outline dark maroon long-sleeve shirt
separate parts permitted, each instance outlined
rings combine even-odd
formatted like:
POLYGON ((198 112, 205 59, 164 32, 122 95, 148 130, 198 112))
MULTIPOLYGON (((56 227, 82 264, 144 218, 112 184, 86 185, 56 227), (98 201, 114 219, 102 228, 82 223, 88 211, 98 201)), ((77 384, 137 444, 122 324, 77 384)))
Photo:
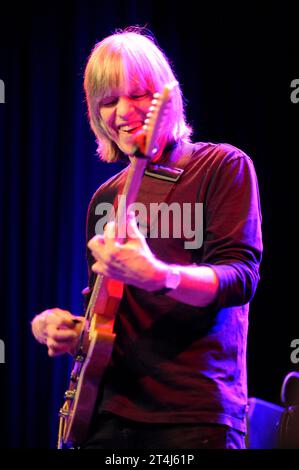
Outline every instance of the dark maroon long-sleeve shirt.
MULTIPOLYGON (((125 286, 125 293, 117 316, 115 328, 117 335, 111 363, 106 373, 101 395, 100 408, 134 420, 149 422, 196 423, 222 423, 242 431, 246 429, 247 386, 246 363, 246 350, 249 302, 254 295, 259 278, 259 267, 262 253, 261 216, 257 180, 252 160, 239 149, 227 144, 198 143, 194 145, 193 153, 181 177, 171 190, 165 202, 169 204, 176 203, 191 208, 191 226, 201 220, 200 226, 194 227, 202 233, 202 246, 186 248, 185 242, 189 240, 184 231, 178 236, 177 217, 170 221, 170 238, 147 238, 147 242, 156 257, 168 263, 187 265, 210 265, 219 278, 219 290, 217 298, 213 304, 204 308, 196 307, 181 303, 167 296, 158 296, 132 286, 125 286), (202 210, 202 219, 194 212, 202 210)), ((127 172, 126 168, 99 188, 92 199, 88 212, 87 235, 89 240, 95 233, 95 229, 100 218, 97 208, 103 202, 112 202, 122 186, 127 172)), ((149 212, 149 201, 156 198, 154 189, 163 183, 152 178, 144 186, 137 200, 144 203, 149 212)), ((89 254, 89 267, 93 261, 89 254)))

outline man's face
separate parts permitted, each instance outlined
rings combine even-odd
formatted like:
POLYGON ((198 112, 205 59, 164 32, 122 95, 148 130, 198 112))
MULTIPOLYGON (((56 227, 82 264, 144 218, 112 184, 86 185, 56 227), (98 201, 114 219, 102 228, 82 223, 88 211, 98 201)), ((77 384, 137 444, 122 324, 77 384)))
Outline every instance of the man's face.
POLYGON ((132 155, 135 149, 134 143, 135 141, 135 134, 142 129, 152 98, 152 93, 146 90, 136 87, 131 89, 129 95, 123 95, 116 92, 102 100, 99 108, 102 121, 109 134, 121 151, 128 155, 132 155))

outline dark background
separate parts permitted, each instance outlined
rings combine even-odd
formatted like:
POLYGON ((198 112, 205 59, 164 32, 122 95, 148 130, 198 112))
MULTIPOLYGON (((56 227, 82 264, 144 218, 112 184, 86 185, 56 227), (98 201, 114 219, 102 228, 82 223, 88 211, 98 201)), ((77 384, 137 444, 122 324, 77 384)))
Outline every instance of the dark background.
POLYGON ((5 83, 5 104, 0 104, 1 196, 0 200, 1 298, 0 337, 5 343, 5 364, 0 364, 1 395, 0 410, 0 446, 4 448, 55 447, 57 427, 57 414, 68 379, 69 358, 48 359, 46 348, 35 342, 30 332, 30 322, 35 314, 47 308, 59 306, 79 314, 82 308, 81 290, 86 284, 85 247, 85 215, 90 197, 101 182, 118 170, 118 166, 100 163, 95 155, 96 146, 87 121, 82 85, 84 67, 93 44, 118 28, 138 24, 149 28, 173 63, 186 98, 188 119, 194 128, 194 139, 230 143, 243 149, 254 161, 260 185, 265 250, 259 287, 251 306, 248 354, 249 395, 279 404, 281 383, 289 371, 299 369, 290 359, 290 341, 299 337, 297 298, 297 192, 298 124, 299 106, 290 102, 291 80, 299 78, 297 25, 294 4, 285 2, 276 5, 250 2, 182 2, 154 1, 150 2, 99 0, 17 5, 13 2, 0 8, 0 77, 5 83))

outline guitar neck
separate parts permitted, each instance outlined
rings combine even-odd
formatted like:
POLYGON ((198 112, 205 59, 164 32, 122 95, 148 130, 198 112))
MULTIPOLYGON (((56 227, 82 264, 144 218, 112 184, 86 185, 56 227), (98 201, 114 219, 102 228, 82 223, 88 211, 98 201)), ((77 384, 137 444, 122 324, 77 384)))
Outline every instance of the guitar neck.
MULTIPOLYGON (((130 205, 136 201, 137 196, 148 160, 147 158, 141 158, 136 157, 132 158, 125 184, 121 194, 118 198, 117 216, 116 237, 119 243, 124 243, 126 239, 127 231, 126 229, 127 225, 128 210, 130 209, 130 205)), ((104 276, 99 273, 96 277, 92 292, 87 309, 86 310, 85 318, 89 320, 91 316, 98 298, 98 296, 104 276)))
POLYGON ((140 188, 143 175, 148 162, 147 158, 142 158, 134 157, 131 161, 129 171, 121 196, 118 201, 117 218, 118 225, 117 230, 117 239, 119 243, 124 243, 126 238, 126 226, 128 214, 131 205, 135 202, 140 188))

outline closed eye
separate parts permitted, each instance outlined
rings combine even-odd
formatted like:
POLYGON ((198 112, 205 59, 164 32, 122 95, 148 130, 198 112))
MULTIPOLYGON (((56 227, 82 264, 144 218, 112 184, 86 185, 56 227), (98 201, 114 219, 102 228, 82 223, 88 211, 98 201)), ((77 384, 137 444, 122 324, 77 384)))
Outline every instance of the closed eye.
MULTIPOLYGON (((100 103, 100 107, 110 107, 116 105, 119 99, 119 97, 117 96, 111 96, 104 98, 102 102, 100 103)), ((151 95, 150 92, 146 91, 147 92, 134 93, 129 96, 129 99, 136 100, 142 100, 142 99, 151 95)))
POLYGON ((140 94, 136 94, 129 96, 133 99, 141 99, 149 95, 149 93, 147 92, 145 93, 140 94))
POLYGON ((117 97, 111 97, 104 99, 100 104, 100 106, 104 106, 107 107, 115 105, 117 103, 118 99, 117 97))

